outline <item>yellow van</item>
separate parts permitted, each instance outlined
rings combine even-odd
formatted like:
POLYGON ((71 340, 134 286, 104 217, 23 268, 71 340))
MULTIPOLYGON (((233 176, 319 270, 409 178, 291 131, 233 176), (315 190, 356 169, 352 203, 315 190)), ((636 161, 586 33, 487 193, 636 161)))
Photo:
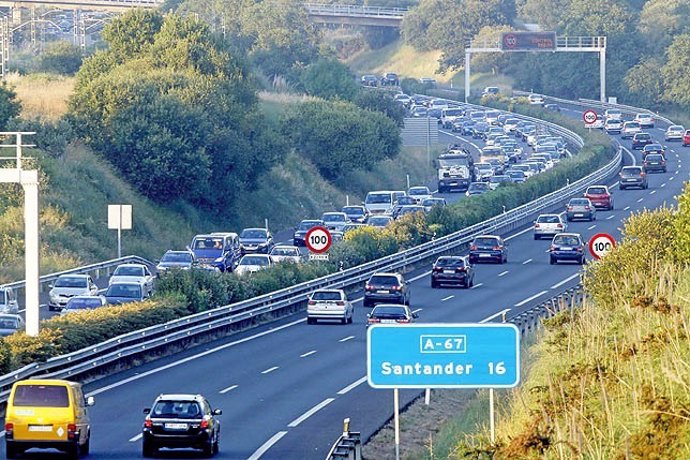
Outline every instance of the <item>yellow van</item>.
POLYGON ((16 458, 30 448, 52 448, 67 452, 69 459, 76 459, 82 454, 87 455, 89 450, 90 425, 86 407, 94 404, 93 396, 85 399, 79 383, 62 380, 23 380, 15 383, 12 387, 6 410, 5 425, 6 455, 8 459, 16 458))

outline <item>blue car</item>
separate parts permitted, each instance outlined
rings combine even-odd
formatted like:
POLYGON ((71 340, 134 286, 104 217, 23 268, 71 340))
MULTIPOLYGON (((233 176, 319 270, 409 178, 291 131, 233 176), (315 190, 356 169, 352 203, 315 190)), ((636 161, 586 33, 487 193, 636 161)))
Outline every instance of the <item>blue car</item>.
POLYGON ((116 282, 109 286, 104 296, 108 304, 119 304, 142 301, 148 297, 148 294, 141 284, 133 282, 116 282))
POLYGON ((470 265, 479 262, 495 262, 500 264, 507 263, 508 259, 507 249, 507 245, 500 236, 490 235, 483 235, 475 238, 470 245, 469 258, 470 265))
POLYGON ((550 264, 557 264, 560 260, 574 261, 581 265, 583 265, 585 261, 585 245, 580 234, 576 233, 560 233, 555 235, 549 248, 550 258, 550 264))

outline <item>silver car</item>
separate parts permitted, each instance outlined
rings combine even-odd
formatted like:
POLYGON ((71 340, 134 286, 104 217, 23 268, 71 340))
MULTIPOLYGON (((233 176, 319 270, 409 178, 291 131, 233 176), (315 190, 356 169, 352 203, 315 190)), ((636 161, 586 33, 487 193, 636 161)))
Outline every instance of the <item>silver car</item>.
POLYGON ((316 324, 318 320, 337 320, 344 324, 353 323, 354 308, 352 304, 348 299, 343 290, 337 289, 324 289, 313 292, 309 299, 307 309, 307 324, 316 324))
POLYGON ((596 209, 592 203, 588 198, 572 198, 566 206, 566 217, 568 222, 578 219, 592 221, 596 220, 596 209))
POLYGON ((25 328, 24 322, 21 316, 14 314, 0 314, 0 337, 5 337, 10 335, 16 332, 21 331, 25 328))
POLYGON ((298 247, 294 246, 286 245, 277 245, 271 250, 270 257, 274 263, 285 262, 300 263, 302 260, 302 256, 300 252, 298 247))
POLYGON ((18 304, 15 291, 11 288, 7 287, 0 287, 0 313, 4 313, 15 314, 18 312, 18 304))
POLYGON ((65 306, 71 297, 79 295, 96 295, 98 292, 98 288, 89 275, 77 274, 63 275, 58 277, 54 284, 50 285, 49 299, 48 306, 50 311, 55 310, 62 310, 65 306))
POLYGON ((534 221, 534 241, 545 237, 551 238, 558 233, 566 232, 568 227, 567 223, 563 221, 560 214, 542 214, 534 221))
POLYGON ((321 219, 326 227, 330 230, 334 230, 342 233, 344 227, 349 221, 347 215, 343 212, 327 212, 322 215, 321 219))

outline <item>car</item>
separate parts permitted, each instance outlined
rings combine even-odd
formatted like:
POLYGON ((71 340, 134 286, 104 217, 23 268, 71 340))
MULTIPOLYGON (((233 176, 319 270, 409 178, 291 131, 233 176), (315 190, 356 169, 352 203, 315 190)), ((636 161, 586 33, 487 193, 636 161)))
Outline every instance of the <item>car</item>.
POLYGON ((378 303, 393 303, 409 305, 410 301, 410 288, 403 275, 396 273, 385 273, 377 273, 371 276, 365 284, 363 303, 364 307, 374 306, 378 303))
POLYGON ((219 444, 221 428, 218 416, 222 415, 222 409, 213 409, 211 404, 204 396, 197 394, 160 394, 154 401, 151 407, 143 410, 145 417, 142 429, 142 455, 147 458, 154 457, 160 448, 190 448, 202 450, 204 456, 209 457, 219 452, 219 444))
POLYGON ((392 191, 371 191, 373 192, 368 192, 363 203, 369 214, 385 214, 391 212, 396 198, 395 197, 392 191))
POLYGON ((470 264, 474 264, 480 261, 493 261, 500 264, 507 263, 508 259, 507 246, 506 242, 499 236, 493 235, 482 235, 474 238, 474 239, 470 245, 469 256, 469 260, 470 264))
POLYGON ((95 296, 77 296, 70 298, 65 307, 61 312, 61 315, 66 315, 72 313, 98 308, 108 305, 107 299, 102 295, 97 295, 95 296))
POLYGON ((397 219, 406 215, 411 214, 420 213, 424 214, 426 211, 423 205, 405 205, 397 209, 393 217, 397 219))
POLYGON ((506 175, 509 177, 511 182, 516 183, 520 183, 525 182, 527 178, 526 174, 522 171, 517 169, 510 169, 506 171, 506 175))
POLYGON ((585 127, 587 128, 598 129, 603 129, 605 124, 605 122, 604 118, 601 114, 597 114, 597 117, 594 123, 589 124, 585 123, 585 127))
POLYGON ((521 163, 511 165, 510 170, 515 171, 521 171, 525 174, 525 179, 527 179, 538 173, 540 171, 532 169, 529 164, 521 163))
POLYGON ((147 299, 149 295, 143 285, 137 282, 117 282, 109 285, 104 295, 105 299, 108 304, 120 304, 134 302, 139 302, 147 299))
POLYGON ((411 311, 409 307, 405 305, 385 304, 381 304, 374 307, 372 311, 367 316, 367 323, 366 327, 376 324, 406 324, 413 323, 418 318, 418 314, 411 311))
POLYGON ((401 209, 405 206, 413 206, 417 205, 417 201, 415 198, 408 196, 401 196, 396 199, 393 206, 387 214, 392 216, 393 218, 397 217, 401 209))
POLYGON ((136 282, 142 285, 147 292, 147 296, 153 293, 154 278, 147 266, 143 264, 122 264, 117 266, 109 280, 109 285, 118 282, 136 282))
MULTIPOLYGON (((95 404, 93 396, 85 397, 81 384, 65 380, 49 379, 23 379, 13 383, 7 402, 5 413, 5 454, 8 459, 13 459, 33 448, 52 448, 66 453, 69 459, 77 459, 81 454, 89 455, 91 427, 87 407, 95 404)), ((35 454, 23 454, 23 458, 36 458, 35 454)))
POLYGON ((605 110, 604 117, 607 120, 611 120, 615 119, 618 120, 622 120, 623 116, 622 110, 613 108, 610 108, 605 110))
POLYGON ((337 320, 344 324, 353 323, 354 307, 343 290, 339 289, 321 289, 312 293, 309 298, 307 305, 307 324, 315 324, 320 320, 337 320))
POLYGON ((672 125, 667 128, 665 135, 665 141, 671 141, 675 140, 682 141, 685 130, 682 125, 672 125))
POLYGON ((460 285, 465 288, 469 288, 473 286, 475 273, 472 265, 466 256, 440 256, 434 263, 432 267, 431 278, 431 288, 436 288, 442 285, 447 285, 451 284, 460 285))
POLYGON ((607 119, 604 125, 604 129, 607 134, 620 134, 622 130, 623 124, 621 120, 616 118, 607 119))
POLYGON ((485 138, 485 135, 489 128, 489 126, 486 122, 481 121, 477 122, 476 122, 473 128, 472 137, 474 139, 481 139, 485 138))
POLYGON ((411 111, 411 116, 414 118, 426 118, 428 115, 428 108, 424 106, 417 106, 419 107, 414 107, 411 111))
POLYGON ((510 183, 512 182, 511 178, 507 175, 503 174, 504 175, 495 175, 490 178, 488 183, 491 190, 495 190, 503 183, 510 183))
POLYGON ((300 263, 302 260, 302 256, 298 247, 289 245, 275 245, 272 249, 269 255, 271 259, 275 263, 285 262, 300 263))
POLYGON ((404 93, 399 93, 394 96, 394 100, 399 103, 406 107, 412 102, 412 100, 410 96, 404 93))
POLYGON ((530 105, 543 105, 545 101, 543 96, 536 94, 530 94, 528 97, 528 101, 530 105))
POLYGON ((348 206, 343 207, 341 211, 347 216, 348 221, 355 223, 365 223, 368 216, 368 212, 364 206, 348 206))
POLYGON ((432 194, 428 187, 424 186, 413 186, 415 187, 410 187, 408 191, 407 190, 407 195, 415 199, 418 204, 428 198, 432 198, 432 194))
POLYGON ((381 84, 384 86, 398 86, 399 84, 399 78, 397 74, 392 72, 388 72, 384 74, 383 75, 381 79, 381 84))
POLYGON ((442 115, 442 109, 437 107, 432 107, 427 110, 427 115, 429 118, 433 118, 436 120, 437 124, 441 124, 443 122, 441 121, 442 115))
POLYGON ((464 136, 467 135, 471 135, 475 123, 470 120, 459 119, 452 123, 452 131, 457 132, 464 136))
POLYGON ((655 124, 655 120, 652 114, 646 113, 638 113, 633 120, 638 122, 642 128, 654 128, 655 124))
POLYGON ((491 164, 487 162, 479 162, 474 165, 475 172, 475 176, 477 181, 488 181, 490 177, 495 173, 491 164))
POLYGON ((503 124, 503 129, 505 133, 514 133, 515 130, 520 120, 515 118, 508 118, 503 124))
POLYGON ((393 221, 393 217, 388 215, 374 215, 369 217, 367 221, 367 225, 374 227, 381 228, 385 227, 393 221))
POLYGON ((23 319, 18 314, 0 313, 0 337, 5 337, 20 331, 24 330, 25 326, 23 319))
POLYGON ((583 220, 592 221, 596 220, 596 209, 592 203, 588 198, 571 198, 566 207, 566 218, 568 222, 576 220, 583 220))
POLYGON ((661 145, 654 143, 646 145, 642 148, 642 153, 643 159, 649 154, 659 154, 665 157, 665 150, 661 145))
POLYGON ((7 287, 0 287, 0 313, 5 313, 14 314, 18 313, 18 303, 17 299, 16 294, 13 288, 7 287))
POLYGON ((235 272, 239 276, 254 273, 264 269, 270 268, 274 265, 270 256, 262 254, 247 254, 241 258, 235 272))
POLYGON ((683 147, 687 147, 690 146, 690 130, 686 130, 683 136, 682 141, 682 145, 683 147))
POLYGON ((427 198, 422 202, 422 206, 424 207, 426 212, 431 212, 431 210, 435 207, 444 207, 448 204, 445 198, 427 198))
POLYGON ((645 173, 658 172, 667 173, 667 164, 665 159, 663 155, 657 154, 649 154, 644 158, 643 165, 643 169, 645 173))
POLYGON ((328 230, 341 232, 344 227, 348 222, 347 215, 343 212, 326 212, 322 214, 321 219, 328 230))
POLYGON ((361 78, 361 83, 363 86, 376 87, 378 86, 379 80, 375 75, 363 75, 361 78))
POLYGON ((497 110, 487 110, 485 113, 485 120, 488 124, 492 125, 496 124, 498 118, 501 114, 501 112, 497 110))
POLYGON ((624 190, 631 187, 638 187, 642 189, 648 189, 648 183, 646 174, 641 166, 626 166, 621 169, 620 176, 619 189, 624 190))
POLYGON ((621 134, 622 139, 633 138, 634 135, 641 132, 641 127, 639 123, 635 121, 627 121, 623 123, 621 134))
POLYGON ((544 108, 548 110, 553 112, 560 113, 561 110, 559 105, 554 103, 549 103, 551 104, 544 104, 544 108))
POLYGON ((190 251, 180 251, 168 250, 161 258, 156 267, 157 273, 159 276, 167 272, 168 270, 173 269, 188 270, 192 268, 196 265, 196 260, 194 254, 190 251))
POLYGON ((557 234, 567 231, 568 224, 564 222, 560 214, 541 214, 534 222, 534 231, 533 236, 535 241, 541 239, 545 236, 551 238, 557 234))
POLYGON ((654 141, 649 133, 641 132, 633 135, 632 142, 632 147, 635 151, 635 149, 641 150, 647 145, 654 143, 654 141))
POLYGON ((482 97, 485 96, 494 96, 499 94, 501 90, 497 87, 493 86, 488 86, 483 89, 482 93, 482 97))
POLYGON ((198 234, 193 237, 191 245, 188 249, 193 252, 199 268, 212 271, 219 271, 223 272, 232 271, 241 256, 239 237, 236 233, 230 232, 213 232, 208 234, 198 234))
POLYGON ((70 298, 77 295, 96 295, 98 292, 98 288, 89 275, 81 274, 60 275, 50 287, 48 307, 49 311, 62 310, 65 306, 70 298))
POLYGON ((606 185, 595 185, 587 188, 584 194, 584 197, 590 200, 590 201, 595 208, 601 208, 609 211, 614 209, 614 200, 613 196, 606 185))
POLYGON ((272 236, 269 230, 265 228, 244 228, 239 236, 240 252, 243 255, 253 253, 260 253, 269 254, 274 244, 272 236))
POLYGON ((560 233, 554 236, 548 251, 550 263, 552 266, 562 260, 574 261, 581 265, 583 265, 585 261, 585 244, 580 234, 576 233, 560 233))
POLYGON ((472 182, 469 187, 465 194, 467 196, 479 195, 487 192, 491 190, 488 182, 472 182))
POLYGON ((306 234, 311 228, 319 226, 324 226, 324 222, 321 220, 302 220, 299 225, 295 229, 293 236, 293 245, 298 247, 301 246, 306 246, 305 242, 306 234))
POLYGON ((364 223, 353 223, 351 222, 346 225, 343 229, 343 236, 349 232, 359 228, 365 227, 368 226, 364 223))

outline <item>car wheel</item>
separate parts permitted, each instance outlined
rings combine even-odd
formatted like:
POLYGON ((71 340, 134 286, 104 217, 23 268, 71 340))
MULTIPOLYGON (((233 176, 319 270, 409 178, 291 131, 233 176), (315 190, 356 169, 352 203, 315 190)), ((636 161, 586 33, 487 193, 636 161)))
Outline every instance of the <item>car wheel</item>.
POLYGON ((150 441, 148 441, 144 440, 142 446, 142 453, 143 457, 148 458, 154 458, 157 453, 157 447, 150 441))
POLYGON ((68 447, 65 452, 66 453, 66 457, 70 460, 78 460, 81 454, 80 447, 77 443, 68 447))
POLYGON ((626 188, 624 186, 620 185, 619 188, 619 190, 625 190, 626 188))
POLYGON ((550 258, 550 265, 552 265, 556 264, 557 260, 552 256, 550 258))
POLYGON ((437 282, 432 279, 431 282, 431 288, 434 289, 438 287, 438 286, 437 282))
POLYGON ((6 455, 7 459, 15 459, 19 457, 20 451, 12 442, 8 441, 6 441, 6 455))
POLYGON ((585 261, 585 257, 583 256, 582 255, 579 261, 579 264, 582 265, 584 265, 585 261))
POLYGON ((213 444, 213 454, 218 454, 219 452, 219 433, 218 433, 213 444))
POLYGON ((347 317, 343 317, 341 320, 341 324, 344 325, 348 324, 348 319, 347 317))
POLYGON ((349 325, 350 324, 353 324, 353 317, 354 313, 352 312, 348 320, 349 325))
POLYGON ((87 456, 89 455, 90 449, 90 433, 89 433, 86 441, 81 447, 81 451, 82 455, 87 456))
POLYGON ((541 239, 540 236, 535 234, 534 236, 534 240, 539 240, 541 239))
POLYGON ((470 282, 469 286, 472 287, 474 286, 474 275, 473 275, 470 280, 470 282))
POLYGON ((307 323, 308 325, 312 325, 316 323, 316 320, 313 318, 308 317, 307 319, 307 323))
POLYGON ((207 458, 213 457, 214 453, 214 443, 211 439, 202 449, 202 455, 207 458))

